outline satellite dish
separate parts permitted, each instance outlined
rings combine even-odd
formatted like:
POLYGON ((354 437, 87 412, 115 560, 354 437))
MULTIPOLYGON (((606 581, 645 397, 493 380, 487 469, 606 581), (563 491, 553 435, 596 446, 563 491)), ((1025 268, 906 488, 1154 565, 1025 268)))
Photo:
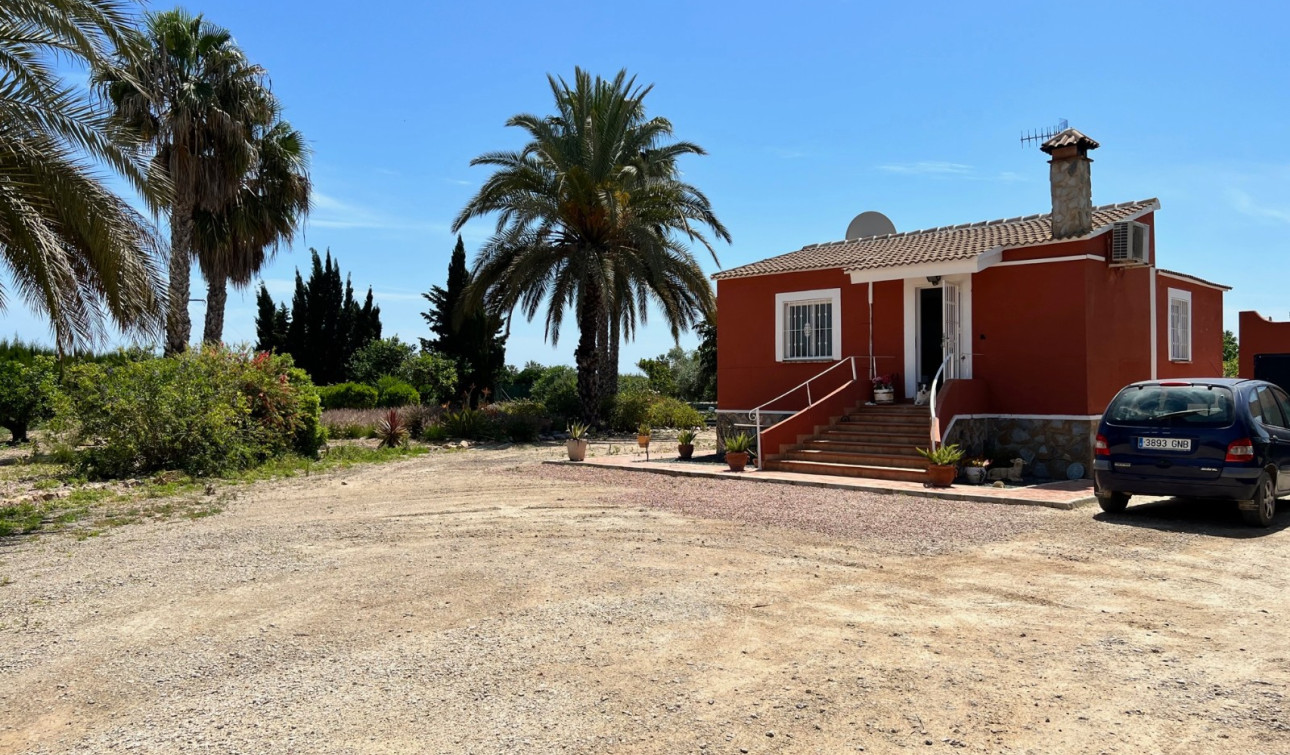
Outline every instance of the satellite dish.
POLYGON ((866 211, 856 216, 847 227, 845 240, 853 240, 868 237, 896 233, 895 226, 889 218, 880 212, 872 211, 866 211))

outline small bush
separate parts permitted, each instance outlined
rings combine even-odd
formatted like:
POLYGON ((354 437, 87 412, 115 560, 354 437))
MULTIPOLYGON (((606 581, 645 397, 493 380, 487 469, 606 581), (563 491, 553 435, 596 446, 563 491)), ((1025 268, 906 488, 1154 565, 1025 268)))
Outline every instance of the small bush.
POLYGON ((379 392, 376 388, 358 383, 342 383, 337 385, 321 387, 318 391, 325 409, 370 409, 376 406, 379 396, 379 392))
POLYGON ((450 436, 448 430, 442 422, 436 422, 425 427, 421 436, 425 441, 433 443, 440 443, 446 441, 450 436))
POLYGON ((500 432, 515 442, 530 442, 536 440, 542 432, 550 428, 552 424, 543 404, 537 401, 526 399, 499 403, 492 406, 499 412, 500 432))
POLYGON ((34 354, 26 357, 25 361, 17 359, 0 360, 0 425, 11 432, 11 443, 15 444, 27 441, 27 431, 33 423, 53 416, 57 389, 55 360, 48 356, 34 354))
POLYGON ((420 404, 421 398, 417 390, 407 383, 395 377, 385 376, 380 378, 377 384, 378 395, 377 406, 384 408, 395 408, 420 404))
POLYGON ((409 431, 398 409, 390 409, 378 422, 376 430, 376 436, 379 441, 378 448, 394 448, 408 445, 409 431))
POLYGON ((704 422, 703 415, 688 404, 678 399, 667 397, 659 397, 654 400, 647 413, 647 420, 652 427, 687 428, 702 426, 704 422))
POLYGON ((550 413, 562 417, 577 417, 581 415, 581 405, 578 394, 577 383, 577 373, 573 368, 566 366, 553 366, 545 369, 540 377, 534 382, 531 393, 533 399, 542 403, 550 413))
POLYGON ((443 426, 449 436, 473 440, 481 440, 493 437, 493 422, 486 412, 476 409, 464 408, 456 412, 449 412, 444 415, 443 426))
POLYGON ((405 407, 401 413, 412 437, 417 438, 422 437, 426 428, 438 422, 444 413, 443 408, 438 406, 417 405, 405 407))
POLYGON ((610 421, 612 429, 622 432, 632 432, 640 425, 648 422, 655 425, 649 416, 650 408, 656 397, 647 392, 630 392, 619 394, 615 397, 610 421))

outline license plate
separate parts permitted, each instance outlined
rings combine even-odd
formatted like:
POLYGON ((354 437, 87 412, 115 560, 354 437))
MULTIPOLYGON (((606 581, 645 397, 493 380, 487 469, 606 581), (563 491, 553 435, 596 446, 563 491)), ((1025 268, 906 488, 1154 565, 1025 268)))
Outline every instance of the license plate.
POLYGON ((1190 452, 1192 449, 1192 440, 1184 438, 1164 438, 1138 437, 1137 448, 1141 450, 1158 450, 1180 452, 1190 452))

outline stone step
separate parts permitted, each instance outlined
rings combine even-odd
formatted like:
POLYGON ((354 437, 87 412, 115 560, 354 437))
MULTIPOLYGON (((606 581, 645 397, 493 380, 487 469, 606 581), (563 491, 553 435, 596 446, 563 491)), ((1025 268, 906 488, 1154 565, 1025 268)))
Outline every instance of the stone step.
POLYGON ((865 416, 851 415, 835 424, 840 427, 849 426, 887 426, 903 428, 929 428, 931 424, 930 417, 914 418, 907 418, 892 416, 865 416))
POLYGON ((897 467, 879 466, 868 466, 822 462, 793 460, 766 461, 763 470, 780 471, 887 480, 918 482, 927 482, 926 470, 897 467))
POLYGON ((813 439, 826 440, 832 440, 869 445, 902 446, 909 446, 926 447, 930 442, 929 432, 892 432, 880 430, 828 428, 813 439))
POLYGON ((842 452, 832 450, 823 450, 812 448, 806 448, 788 452, 786 456, 788 460, 820 462, 858 466, 907 468, 925 470, 928 462, 916 452, 913 456, 901 454, 842 452))
POLYGON ((810 449, 848 453, 871 454, 906 456, 919 459, 923 458, 913 445, 894 445, 883 443, 856 443, 829 439, 821 437, 810 440, 805 443, 804 447, 810 449))

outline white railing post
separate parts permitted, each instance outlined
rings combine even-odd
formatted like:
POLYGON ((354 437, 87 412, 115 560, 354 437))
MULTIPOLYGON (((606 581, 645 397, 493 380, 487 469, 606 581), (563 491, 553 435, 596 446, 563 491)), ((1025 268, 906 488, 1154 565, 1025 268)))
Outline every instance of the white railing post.
POLYGON ((934 377, 930 387, 929 404, 931 422, 930 431, 930 439, 929 446, 931 450, 935 450, 938 444, 938 437, 939 433, 937 413, 937 402, 938 384, 942 379, 948 364, 953 355, 946 356, 934 377))

